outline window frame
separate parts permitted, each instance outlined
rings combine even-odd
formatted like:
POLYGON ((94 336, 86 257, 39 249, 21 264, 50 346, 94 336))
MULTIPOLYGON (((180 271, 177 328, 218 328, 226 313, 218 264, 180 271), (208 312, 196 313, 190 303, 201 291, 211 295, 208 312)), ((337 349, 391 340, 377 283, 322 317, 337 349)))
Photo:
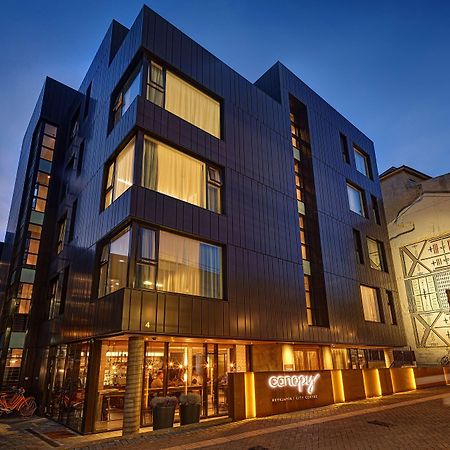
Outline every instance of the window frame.
POLYGON ((160 232, 162 231, 183 238, 214 246, 220 249, 221 253, 220 259, 221 293, 221 297, 211 297, 212 300, 226 301, 226 250, 224 246, 218 243, 195 238, 187 235, 162 228, 153 227, 139 222, 132 222, 113 235, 111 235, 98 244, 96 262, 97 260, 97 272, 96 283, 93 283, 91 300, 102 298, 124 288, 131 288, 141 290, 185 296, 186 295, 199 298, 210 298, 201 295, 172 291, 163 290, 158 288, 158 275, 160 260, 160 232), (127 273, 125 283, 123 287, 111 292, 106 293, 106 288, 108 281, 110 254, 110 247, 112 242, 118 239, 127 232, 131 233, 129 234, 127 273), (140 229, 148 229, 155 233, 155 259, 147 259, 139 257, 140 233, 140 229), (136 265, 141 264, 155 267, 154 278, 154 287, 138 287, 136 265), (102 270, 105 271, 104 282, 104 286, 100 295, 102 275, 102 270), (103 258, 105 252, 106 259, 103 258))
POLYGON ((123 116, 128 110, 131 105, 137 96, 142 96, 142 89, 143 65, 142 61, 140 61, 133 66, 133 70, 130 71, 127 77, 123 77, 114 90, 111 96, 110 109, 110 131, 118 124, 123 116), (140 80, 138 94, 133 99, 125 111, 122 111, 124 104, 124 98, 129 89, 133 84, 138 76, 141 76, 140 80))
POLYGON ((103 185, 101 200, 100 211, 104 211, 109 207, 135 184, 135 168, 137 141, 137 135, 133 135, 130 139, 126 140, 124 145, 118 147, 114 154, 104 166, 103 182, 102 187, 103 185), (133 141, 133 163, 131 166, 131 185, 118 196, 119 197, 114 198, 116 186, 115 180, 117 175, 117 160, 121 154, 133 141), (109 192, 111 195, 110 202, 106 205, 109 192), (111 182, 109 183, 111 169, 112 169, 111 178, 111 182))
POLYGON ((381 241, 366 235, 366 240, 369 258, 369 266, 373 269, 379 271, 388 273, 388 271, 385 251, 384 248, 384 243, 381 241), (380 268, 376 267, 376 264, 372 262, 371 255, 373 252, 370 251, 369 245, 369 241, 374 242, 377 247, 377 251, 380 262, 380 268))
POLYGON ((380 289, 375 287, 363 284, 359 284, 361 305, 363 311, 363 315, 365 322, 375 323, 379 323, 384 324, 385 322, 384 313, 382 305, 382 301, 380 293, 380 289), (375 291, 376 305, 378 313, 379 320, 372 320, 366 318, 366 312, 364 306, 363 296, 362 292, 362 288, 371 289, 369 290, 375 291))
POLYGON ((352 230, 354 246, 356 259, 359 264, 364 265, 365 261, 364 260, 364 255, 361 236, 361 232, 354 228, 352 230))
POLYGON ((386 290, 387 300, 388 309, 390 317, 390 324, 393 325, 398 325, 397 314, 396 308, 395 307, 395 303, 393 291, 390 290, 386 290))
MULTIPOLYGON (((204 178, 203 182, 205 191, 205 206, 200 206, 177 197, 169 195, 155 189, 154 191, 191 205, 204 209, 217 214, 224 214, 224 205, 225 203, 223 198, 224 194, 224 172, 223 168, 216 164, 212 164, 200 158, 174 146, 153 137, 148 133, 144 135, 143 143, 144 147, 146 140, 153 142, 157 147, 159 143, 163 147, 167 147, 169 150, 180 153, 204 165, 204 178), (218 211, 211 208, 211 200, 209 192, 209 186, 219 190, 219 209, 218 211), (217 173, 219 178, 217 179, 212 179, 211 172, 217 173)), ((143 160, 139 185, 145 189, 154 190, 144 185, 144 180, 146 168, 143 160)), ((144 158, 144 151, 142 151, 142 158, 144 158)))
POLYGON ((347 192, 347 196, 349 204, 349 210, 354 213, 362 217, 367 218, 367 210, 365 198, 365 191, 356 185, 351 182, 347 180, 346 183, 347 192), (359 193, 359 196, 361 204, 362 214, 361 214, 357 211, 355 211, 351 208, 350 197, 348 193, 349 188, 359 193))
POLYGON ((365 176, 369 179, 372 180, 372 173, 370 159, 369 155, 357 145, 354 142, 352 146, 353 147, 355 162, 355 169, 360 173, 365 176), (358 160, 357 156, 361 157, 364 162, 365 173, 358 169, 357 159, 358 160))
POLYGON ((133 228, 132 224, 128 224, 117 232, 109 235, 106 239, 101 242, 98 247, 98 253, 97 262, 98 272, 97 281, 95 284, 94 298, 102 298, 124 288, 129 287, 130 271, 131 263, 133 256, 133 228), (110 247, 111 249, 111 243, 117 240, 128 232, 129 234, 130 232, 128 240, 127 271, 125 279, 125 286, 110 292, 106 292, 106 289, 108 281, 110 256, 111 254, 110 247), (101 276, 102 268, 106 268, 106 275, 104 281, 103 293, 100 296, 101 276), (107 247, 107 258, 103 261, 103 253, 107 247))
POLYGON ((56 251, 56 255, 59 255, 63 250, 65 246, 65 239, 67 224, 67 213, 66 213, 58 220, 57 225, 57 234, 56 251))
POLYGON ((341 132, 339 134, 342 157, 343 161, 347 164, 350 164, 350 159, 348 141, 347 136, 341 132))
POLYGON ((192 126, 217 139, 222 140, 224 135, 224 122, 223 99, 213 92, 209 90, 204 86, 193 79, 186 77, 186 74, 180 72, 149 54, 145 54, 145 63, 143 66, 147 65, 148 70, 143 74, 146 78, 143 84, 145 87, 145 93, 140 95, 145 95, 146 100, 163 109, 169 113, 176 115, 179 119, 184 121, 192 126), (219 135, 217 136, 201 128, 189 121, 173 113, 166 109, 167 70, 173 75, 208 97, 218 103, 219 107, 219 135), (159 85, 151 81, 151 70, 152 64, 162 69, 162 73, 163 85, 159 85), (148 95, 149 87, 163 94, 162 101, 162 106, 150 100, 148 95), (165 91, 163 93, 161 89, 165 91))

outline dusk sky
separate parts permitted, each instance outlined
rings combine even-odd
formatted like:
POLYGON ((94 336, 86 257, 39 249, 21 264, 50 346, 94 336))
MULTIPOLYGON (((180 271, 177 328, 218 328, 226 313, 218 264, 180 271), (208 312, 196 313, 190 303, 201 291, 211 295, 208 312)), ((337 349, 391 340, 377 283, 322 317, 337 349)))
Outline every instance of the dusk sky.
MULTIPOLYGON (((253 82, 278 59, 374 141, 380 172, 393 165, 409 165, 432 176, 449 172, 450 128, 450 1, 319 1, 315 2, 278 0, 250 1, 235 0, 191 1, 159 0, 146 3, 152 8, 249 80, 253 82)), ((0 241, 5 231, 22 139, 46 75, 50 76, 74 88, 78 87, 112 19, 130 26, 142 7, 142 1, 129 0, 27 1, 1 0, 0 69, 0 150, 2 157, 0 168, 0 241)))

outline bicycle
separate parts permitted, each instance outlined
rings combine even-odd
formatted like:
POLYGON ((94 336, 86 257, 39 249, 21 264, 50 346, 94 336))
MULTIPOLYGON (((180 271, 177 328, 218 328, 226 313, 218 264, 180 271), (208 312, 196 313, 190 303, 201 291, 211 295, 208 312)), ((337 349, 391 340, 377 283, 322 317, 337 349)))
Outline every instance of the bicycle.
POLYGON ((17 388, 19 389, 14 389, 10 392, 6 392, 0 393, 0 415, 4 414, 10 414, 13 412, 17 412, 20 416, 25 417, 31 417, 34 413, 37 407, 34 397, 25 397, 24 394, 25 390, 22 388, 17 388))
POLYGON ((440 361, 440 365, 443 366, 448 366, 450 363, 450 349, 447 349, 447 354, 442 357, 440 361))

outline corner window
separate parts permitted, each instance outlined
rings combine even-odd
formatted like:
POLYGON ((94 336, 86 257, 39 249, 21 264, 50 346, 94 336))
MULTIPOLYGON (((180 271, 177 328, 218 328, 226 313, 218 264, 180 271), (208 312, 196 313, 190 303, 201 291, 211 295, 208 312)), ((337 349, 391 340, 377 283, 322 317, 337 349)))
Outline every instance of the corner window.
POLYGON ((102 247, 100 262, 100 274, 99 279, 98 298, 116 291, 127 286, 128 263, 129 257, 130 229, 128 228, 102 247))
MULTIPOLYGON (((135 234, 136 256, 133 262, 135 277, 131 285, 136 288, 171 292, 219 299, 223 298, 222 257, 222 247, 164 231, 155 230, 145 227, 133 227, 137 234, 135 234)), ((131 237, 131 227, 127 229, 104 246, 101 251, 98 298, 127 286, 128 267, 131 237)))
POLYGON ((371 238, 367 237, 367 243, 369 256, 370 266, 372 268, 381 271, 386 271, 386 264, 385 260, 384 247, 382 242, 375 240, 371 238))
POLYGON ((105 209, 129 188, 133 183, 133 175, 134 153, 135 139, 133 138, 127 145, 109 165, 107 168, 106 179, 104 202, 104 207, 105 209))
POLYGON ((351 184, 347 183, 347 190, 350 210, 364 217, 365 217, 365 212, 363 192, 359 189, 351 184))
POLYGON ((366 177, 371 178, 370 167, 368 157, 363 151, 354 145, 353 147, 355 159, 356 169, 361 173, 366 176, 366 177))
POLYGON ((220 103, 216 100, 164 68, 153 62, 149 63, 149 69, 147 77, 147 100, 152 102, 183 119, 206 132, 220 139, 220 103))
POLYGON ((144 144, 142 178, 141 183, 143 187, 150 189, 212 211, 217 213, 221 213, 221 195, 222 179, 220 170, 158 141, 145 137, 144 144))
POLYGON ((120 119, 126 112, 129 108, 137 96, 140 95, 141 87, 141 68, 135 71, 119 90, 117 94, 112 108, 113 120, 113 125, 117 124, 120 119))
POLYGON ((363 309, 364 315, 364 320, 372 322, 383 322, 382 312, 381 312, 379 295, 377 289, 368 286, 360 285, 360 290, 363 309))

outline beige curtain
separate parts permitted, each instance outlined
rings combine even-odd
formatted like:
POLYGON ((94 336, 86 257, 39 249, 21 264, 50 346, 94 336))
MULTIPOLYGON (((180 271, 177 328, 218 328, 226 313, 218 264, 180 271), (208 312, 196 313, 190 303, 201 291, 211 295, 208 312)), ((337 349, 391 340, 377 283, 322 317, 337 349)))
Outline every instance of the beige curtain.
POLYGON ((159 262, 157 288, 166 291, 197 295, 202 295, 201 290, 201 271, 199 270, 200 260, 200 242, 192 239, 161 231, 160 233, 159 252, 159 262))
POLYGON ((376 289, 361 285, 360 288, 364 314, 364 317, 366 321, 380 322, 381 320, 378 302, 377 292, 376 289))
POLYGON ((142 183, 145 187, 179 199, 204 208, 206 207, 206 168, 204 163, 193 158, 168 146, 149 138, 145 138, 143 161, 143 168, 142 183))
POLYGON ((117 157, 115 164, 114 196, 113 201, 125 192, 133 183, 133 175, 134 153, 135 139, 133 138, 117 157))
POLYGON ((218 138, 220 138, 220 103, 184 81, 169 71, 166 71, 166 88, 165 109, 218 138))

